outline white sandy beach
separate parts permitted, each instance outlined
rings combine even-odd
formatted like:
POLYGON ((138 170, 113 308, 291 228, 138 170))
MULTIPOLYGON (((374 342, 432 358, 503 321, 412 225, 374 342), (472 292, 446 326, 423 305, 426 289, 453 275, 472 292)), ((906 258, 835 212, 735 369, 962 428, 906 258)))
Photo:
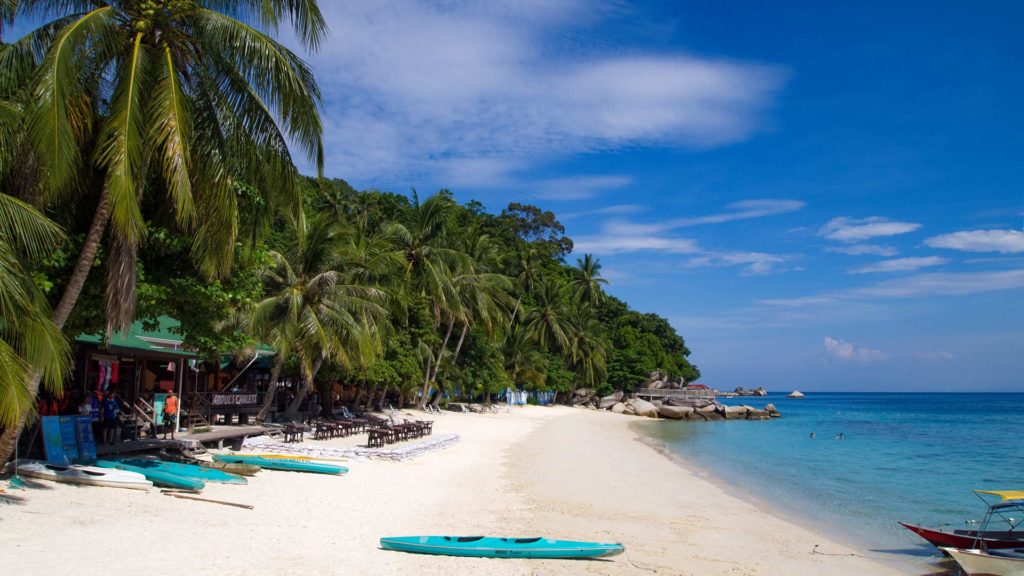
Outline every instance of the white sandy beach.
MULTIPOLYGON (((814 546, 833 555, 858 553, 818 532, 794 524, 730 494, 638 441, 628 425, 635 418, 566 408, 521 407, 502 414, 448 414, 435 418, 434 434, 456 432, 463 438, 457 445, 409 462, 349 461, 350 473, 342 477, 263 471, 243 486, 209 484, 202 497, 256 505, 253 511, 172 498, 160 493, 42 483, 49 489, 19 491, 28 501, 23 505, 0 505, 0 554, 4 575, 161 573, 166 574, 400 574, 432 575, 481 574, 650 574, 789 575, 883 575, 903 573, 863 557, 810 554, 814 546), (624 542, 629 555, 594 561, 497 560, 422 556, 379 550, 380 536, 416 534, 540 535, 570 539, 624 542)), ((350 445, 364 436, 326 442, 350 445)))

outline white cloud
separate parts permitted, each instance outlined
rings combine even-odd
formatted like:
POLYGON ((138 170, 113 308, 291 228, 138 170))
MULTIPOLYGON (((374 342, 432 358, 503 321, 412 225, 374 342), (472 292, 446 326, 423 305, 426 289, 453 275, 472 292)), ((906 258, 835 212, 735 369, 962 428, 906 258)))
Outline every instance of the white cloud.
POLYGON ((833 357, 846 361, 855 361, 865 363, 887 359, 887 355, 879 350, 875 350, 863 347, 857 347, 852 343, 826 336, 823 342, 826 352, 833 357))
POLYGON ((1013 270, 959 273, 938 273, 920 274, 878 283, 874 285, 849 290, 848 294, 853 297, 870 298, 903 298, 936 295, 958 296, 989 292, 1024 288, 1024 269, 1013 270))
POLYGON ((573 154, 639 145, 714 147, 748 139, 759 127, 763 113, 785 81, 785 71, 768 65, 676 53, 643 52, 629 45, 582 50, 565 38, 582 37, 611 11, 590 2, 456 2, 432 3, 400 0, 389 2, 322 3, 332 35, 318 53, 306 56, 315 70, 323 92, 327 172, 363 185, 411 184, 431 177, 478 187, 524 184, 517 173, 537 163, 573 154), (472 170, 470 177, 459 178, 462 169, 472 170))
POLYGON ((727 204, 723 211, 702 216, 639 223, 623 220, 611 220, 605 223, 604 227, 606 233, 627 235, 636 234, 653 234, 671 231, 676 229, 710 224, 714 224, 772 216, 788 213, 802 209, 806 204, 801 201, 786 199, 751 199, 727 204))
POLYGON ((921 225, 917 223, 904 222, 896 221, 881 217, 870 217, 862 219, 856 219, 845 217, 837 217, 826 223, 819 231, 819 236, 832 240, 847 242, 859 242, 878 237, 884 237, 907 233, 918 229, 921 225))
POLYGON ((787 256, 755 252, 708 252, 708 253, 692 258, 683 265, 690 268, 707 267, 718 267, 740 265, 745 266, 740 275, 747 276, 754 276, 771 274, 778 270, 774 266, 787 260, 787 256))
POLYGON ((562 222, 586 216, 616 214, 633 214, 647 211, 649 208, 645 206, 637 204, 617 204, 599 208, 564 213, 559 215, 559 220, 562 222))
POLYGON ((857 256, 862 255, 873 255, 885 257, 889 257, 898 254, 898 250, 893 247, 873 244, 852 244, 854 245, 831 246, 825 248, 825 251, 857 256))
POLYGON ((690 239, 635 235, 599 235, 595 236, 582 236, 574 238, 573 254, 581 254, 590 253, 598 255, 607 255, 620 253, 641 252, 690 253, 699 253, 700 249, 695 241, 690 239))
POLYGON ((759 300, 760 304, 783 307, 800 308, 846 303, 853 300, 864 300, 898 298, 909 298, 927 296, 962 296, 990 292, 1009 290, 1018 290, 1024 288, 1024 268, 1007 270, 958 273, 936 273, 918 274, 859 287, 827 293, 791 298, 767 299, 759 300))
POLYGON ((599 193, 629 186, 633 181, 632 177, 611 175, 599 176, 584 176, 571 177, 536 181, 530 185, 531 194, 554 200, 580 200, 592 198, 599 193))
POLYGON ((1013 230, 975 230, 973 231, 963 231, 931 237, 925 240, 926 245, 936 248, 945 248, 963 251, 981 252, 1019 253, 1024 252, 1024 232, 1013 230))
POLYGON ((885 260, 849 270, 851 274, 897 272, 913 271, 921 268, 945 264, 947 260, 940 257, 932 256, 930 257, 911 257, 885 260))

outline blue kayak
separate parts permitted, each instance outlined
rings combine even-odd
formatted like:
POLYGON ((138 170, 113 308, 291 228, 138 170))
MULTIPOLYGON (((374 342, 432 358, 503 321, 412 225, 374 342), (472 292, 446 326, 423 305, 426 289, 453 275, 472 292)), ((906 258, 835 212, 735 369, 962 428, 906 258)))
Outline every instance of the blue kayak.
POLYGON ((537 558, 556 559, 595 558, 613 556, 624 552, 623 544, 572 541, 549 539, 539 537, 525 538, 512 538, 473 536, 408 536, 406 537, 386 537, 379 540, 382 549, 427 554, 473 557, 500 558, 537 558))
POLYGON ((191 478, 172 473, 154 466, 142 467, 124 463, 118 461, 102 460, 96 460, 93 464, 100 467, 125 470, 139 473, 144 475, 151 482, 156 485, 175 488, 194 490, 201 490, 206 486, 204 481, 191 478))
POLYGON ((148 468, 165 471, 172 474, 206 482, 237 484, 248 484, 244 477, 217 469, 207 468, 190 464, 164 461, 157 459, 147 458, 117 457, 114 461, 141 468, 148 468))
POLYGON ((327 474, 341 475, 349 472, 347 467, 305 461, 265 458, 257 456, 230 454, 213 454, 213 459, 220 462, 239 463, 256 465, 266 469, 327 474))

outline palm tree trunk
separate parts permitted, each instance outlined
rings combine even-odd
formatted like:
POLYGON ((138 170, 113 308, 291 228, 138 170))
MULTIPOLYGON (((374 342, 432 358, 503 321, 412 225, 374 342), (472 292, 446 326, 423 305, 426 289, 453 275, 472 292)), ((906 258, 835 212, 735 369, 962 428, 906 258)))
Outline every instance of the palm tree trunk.
MULTIPOLYGON (((63 329, 80 295, 85 282, 92 267, 110 217, 110 201, 108 188, 104 186, 101 192, 92 221, 84 242, 78 259, 60 300, 52 315, 52 320, 58 329, 63 329)), ((0 464, 7 461, 14 451, 16 441, 20 435, 39 390, 42 373, 34 370, 25 387, 32 402, 18 417, 17 424, 5 430, 0 437, 0 464)))
POLYGON ((461 348, 464 342, 465 337, 468 331, 469 326, 469 322, 464 322, 462 328, 459 339, 455 348, 452 360, 452 364, 454 365, 460 353, 461 348))
POLYGON ((276 399, 277 383, 284 364, 284 354, 279 353, 275 361, 272 371, 268 388, 261 407, 255 419, 260 422, 265 421, 273 404, 276 399))
MULTIPOLYGON (((468 322, 463 322, 461 333, 452 357, 452 365, 457 360, 469 326, 468 322)), ((439 393, 432 404, 436 407, 439 405, 441 394, 439 393)), ((435 384, 437 374, 435 369, 435 384)), ((439 392, 441 389, 440 384, 439 386, 439 392)))
POLYGON ((430 386, 431 364, 432 358, 427 358, 427 361, 425 369, 425 376, 420 400, 417 407, 421 410, 425 409, 428 398, 429 386, 430 386))
POLYGON ((510 318, 509 327, 513 326, 521 303, 522 297, 521 293, 517 300, 513 312, 510 318))
POLYGON ((377 403, 377 411, 383 411, 384 403, 386 399, 388 391, 390 387, 390 384, 386 383, 377 403))
POLYGON ((321 366, 323 361, 323 357, 318 357, 313 366, 308 377, 304 376, 298 392, 287 408, 286 413, 290 415, 296 414, 302 402, 308 393, 321 366))
POLYGON ((437 361, 435 365, 433 373, 430 379, 431 382, 436 382, 437 375, 441 364, 441 358, 449 340, 454 326, 454 317, 449 322, 444 339, 439 349, 437 356, 437 361))

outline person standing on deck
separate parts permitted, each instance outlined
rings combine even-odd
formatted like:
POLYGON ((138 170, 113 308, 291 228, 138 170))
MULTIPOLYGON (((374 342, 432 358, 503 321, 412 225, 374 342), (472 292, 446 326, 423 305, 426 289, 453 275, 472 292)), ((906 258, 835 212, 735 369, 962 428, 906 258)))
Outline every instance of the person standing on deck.
MULTIPOLYGON (((164 405, 164 424, 170 427, 171 438, 173 441, 177 425, 178 399, 172 388, 165 400, 164 405)), ((165 427, 164 436, 165 440, 167 437, 167 432, 165 427)))
POLYGON ((104 444, 113 444, 117 438, 117 431, 119 423, 119 417, 121 410, 120 403, 113 390, 108 390, 102 404, 103 422, 103 437, 102 439, 104 444))

